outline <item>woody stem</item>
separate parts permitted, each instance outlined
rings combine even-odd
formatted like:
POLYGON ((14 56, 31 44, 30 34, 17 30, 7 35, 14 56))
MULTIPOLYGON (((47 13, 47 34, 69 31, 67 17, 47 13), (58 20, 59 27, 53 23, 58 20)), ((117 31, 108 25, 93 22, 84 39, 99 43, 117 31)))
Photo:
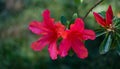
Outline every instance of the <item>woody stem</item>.
POLYGON ((83 18, 84 21, 85 19, 92 10, 98 5, 104 1, 105 0, 98 0, 98 2, 90 8, 86 14, 83 18))

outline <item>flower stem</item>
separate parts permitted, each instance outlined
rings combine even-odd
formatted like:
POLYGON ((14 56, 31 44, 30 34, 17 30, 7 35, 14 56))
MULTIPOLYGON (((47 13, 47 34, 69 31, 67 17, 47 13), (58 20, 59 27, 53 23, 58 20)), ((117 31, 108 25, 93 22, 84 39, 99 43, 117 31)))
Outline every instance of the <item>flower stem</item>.
POLYGON ((84 21, 85 19, 92 10, 98 5, 104 1, 105 0, 98 0, 98 2, 90 8, 86 14, 83 18, 84 21))

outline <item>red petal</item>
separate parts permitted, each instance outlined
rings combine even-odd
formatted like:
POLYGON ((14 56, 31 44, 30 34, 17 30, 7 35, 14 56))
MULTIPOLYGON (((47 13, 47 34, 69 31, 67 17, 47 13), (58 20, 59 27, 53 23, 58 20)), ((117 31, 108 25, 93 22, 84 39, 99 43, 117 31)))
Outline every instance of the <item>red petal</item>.
POLYGON ((69 45, 71 45, 69 41, 67 39, 63 39, 61 43, 60 44, 59 51, 59 55, 62 57, 64 57, 68 55, 68 52, 71 46, 69 45))
POLYGON ((59 22, 55 23, 55 24, 58 35, 59 36, 63 36, 64 34, 65 26, 63 25, 59 22))
POLYGON ((31 48, 35 51, 40 51, 49 43, 47 39, 45 38, 47 37, 43 37, 38 40, 32 43, 32 44, 31 48))
POLYGON ((84 33, 83 38, 86 40, 90 39, 93 40, 96 38, 95 32, 91 30, 84 30, 84 33))
POLYGON ((47 8, 47 10, 44 10, 42 15, 44 19, 44 20, 48 20, 50 17, 50 12, 47 8))
POLYGON ((64 31, 65 28, 66 27, 59 22, 56 22, 55 25, 58 31, 64 31))
POLYGON ((103 27, 106 27, 107 26, 105 22, 105 18, 104 20, 98 13, 94 12, 93 13, 95 18, 98 24, 99 24, 103 27))
POLYGON ((84 29, 84 23, 82 19, 78 18, 77 17, 75 21, 73 25, 72 23, 70 26, 70 30, 76 30, 82 32, 84 29))
POLYGON ((42 14, 43 18, 43 22, 44 26, 50 30, 53 30, 55 26, 54 25, 54 19, 50 17, 50 11, 48 9, 42 12, 44 13, 42 14))
POLYGON ((32 32, 38 35, 43 34, 45 34, 50 30, 42 25, 44 24, 36 21, 34 21, 30 23, 29 28, 32 32))
POLYGON ((42 31, 41 28, 42 27, 40 23, 41 22, 34 21, 30 23, 29 28, 32 32, 39 35, 39 33, 40 35, 42 31))
POLYGON ((88 56, 88 52, 86 48, 85 48, 83 43, 78 40, 77 40, 73 42, 72 47, 72 48, 79 58, 84 59, 88 56))
POLYGON ((50 56, 53 60, 57 59, 58 52, 56 42, 52 42, 52 44, 51 42, 48 48, 48 49, 50 56))
POLYGON ((106 12, 106 22, 108 25, 108 27, 111 23, 112 25, 113 13, 111 5, 110 5, 107 11, 106 12))

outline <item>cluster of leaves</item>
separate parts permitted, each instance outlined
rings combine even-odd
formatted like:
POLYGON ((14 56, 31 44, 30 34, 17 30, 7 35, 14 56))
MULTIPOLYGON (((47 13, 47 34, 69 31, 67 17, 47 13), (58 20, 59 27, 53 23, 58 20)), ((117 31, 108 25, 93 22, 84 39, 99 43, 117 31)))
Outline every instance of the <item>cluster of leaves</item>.
MULTIPOLYGON (((101 54, 105 54, 110 50, 115 50, 120 56, 120 18, 116 17, 114 17, 112 23, 113 21, 113 25, 114 29, 113 31, 107 31, 109 30, 102 28, 104 27, 100 27, 97 31, 96 29, 96 37, 104 36, 104 39, 101 44, 99 48, 100 55, 101 54)), ((107 12, 103 11, 99 13, 104 19, 105 17, 105 13, 107 12)))

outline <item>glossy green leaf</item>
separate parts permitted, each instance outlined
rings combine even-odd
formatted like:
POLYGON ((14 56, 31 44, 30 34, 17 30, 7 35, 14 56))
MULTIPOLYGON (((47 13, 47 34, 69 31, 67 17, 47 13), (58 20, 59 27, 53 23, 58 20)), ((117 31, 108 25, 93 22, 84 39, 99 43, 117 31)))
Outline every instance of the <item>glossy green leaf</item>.
POLYGON ((106 17, 106 13, 107 12, 103 11, 99 13, 104 19, 106 17))
POLYGON ((120 33, 120 25, 117 25, 116 30, 117 28, 120 33))
POLYGON ((120 18, 114 17, 113 22, 115 27, 116 27, 120 26, 120 18))
POLYGON ((117 52, 120 56, 120 38, 117 42, 117 52))
POLYGON ((119 34, 117 29, 115 32, 116 36, 115 34, 116 38, 115 42, 114 40, 114 45, 116 48, 118 54, 120 55, 120 32, 119 34))
POLYGON ((111 49, 115 49, 117 46, 117 40, 118 38, 116 32, 113 32, 112 35, 112 40, 111 49))
POLYGON ((118 31, 116 31, 116 35, 118 38, 119 40, 120 38, 120 32, 118 31))
POLYGON ((109 32, 105 37, 99 48, 99 50, 100 54, 104 54, 108 52, 110 49, 110 45, 111 47, 112 41, 111 34, 109 32))
POLYGON ((96 32, 96 37, 102 36, 103 35, 107 33, 104 29, 102 29, 94 31, 96 32))
POLYGON ((65 16, 61 16, 61 20, 60 18, 62 24, 65 25, 67 25, 67 20, 65 16))

